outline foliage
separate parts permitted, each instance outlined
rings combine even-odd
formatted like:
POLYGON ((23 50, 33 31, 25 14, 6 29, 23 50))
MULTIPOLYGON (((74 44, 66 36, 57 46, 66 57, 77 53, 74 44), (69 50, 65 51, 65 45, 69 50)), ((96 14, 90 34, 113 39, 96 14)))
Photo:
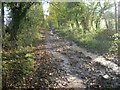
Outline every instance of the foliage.
POLYGON ((110 7, 111 9, 113 7, 113 3, 105 1, 106 2, 76 2, 60 3, 52 3, 49 8, 50 14, 47 18, 46 20, 52 21, 52 25, 51 26, 59 27, 58 29, 59 33, 58 34, 66 37, 66 38, 75 42, 79 44, 77 45, 81 45, 83 46, 91 49, 96 50, 101 53, 109 52, 109 50, 112 46, 114 41, 114 39, 112 36, 116 33, 114 25, 115 25, 114 14, 114 13, 110 11, 110 7), (55 25, 60 22, 63 24, 61 24, 55 25), (61 20, 64 19, 64 21, 61 20), (109 14, 109 18, 108 16, 109 14), (59 19, 60 17, 60 21, 59 19))
POLYGON ((111 47, 114 40, 115 39, 113 39, 108 35, 107 35, 103 29, 101 30, 96 31, 98 32, 92 31, 90 32, 85 34, 83 33, 77 32, 75 34, 75 31, 68 32, 70 31, 59 32, 58 35, 61 35, 65 37, 69 40, 71 40, 75 42, 79 45, 81 45, 91 50, 92 52, 93 50, 99 52, 99 53, 103 53, 108 52, 110 47, 111 47))
POLYGON ((20 46, 25 46, 29 45, 38 40, 41 40, 40 29, 41 26, 42 28, 43 16, 42 9, 41 5, 34 5, 34 7, 33 5, 31 9, 30 7, 30 9, 26 15, 26 16, 23 20, 22 22, 21 20, 20 28, 18 28, 22 31, 18 34, 17 38, 19 38, 17 42, 17 45, 20 46), (36 13, 35 14, 35 15, 32 14, 36 13))
MULTIPOLYGON (((8 86, 8 87, 13 86, 22 86, 24 82, 24 78, 28 75, 30 75, 33 70, 38 70, 38 76, 41 76, 39 75, 41 71, 39 66, 42 65, 43 73, 46 73, 44 68, 49 69, 50 69, 46 62, 52 62, 48 59, 49 53, 49 51, 44 50, 46 46, 47 45, 36 46, 37 51, 35 55, 39 60, 34 61, 33 47, 36 42, 42 41, 42 37, 40 31, 40 29, 44 27, 44 26, 51 27, 53 26, 57 29, 52 32, 57 32, 57 34, 62 36, 68 39, 69 40, 73 41, 79 45, 81 45, 91 50, 92 51, 96 51, 100 53, 106 53, 110 51, 112 53, 116 53, 120 44, 119 37, 120 37, 118 33, 116 34, 115 26, 114 28, 115 23, 114 16, 113 12, 109 11, 113 6, 113 4, 105 1, 106 2, 100 3, 102 2, 66 2, 68 3, 60 2, 54 2, 50 3, 50 5, 49 9, 50 15, 46 17, 46 20, 44 20, 44 17, 41 3, 39 4, 31 2, 27 3, 21 2, 10 3, 6 3, 10 10, 9 14, 12 19, 9 25, 5 30, 3 41, 3 53, 2 57, 3 61, 3 87, 8 86), (35 69, 34 67, 34 63, 36 64, 35 69), (44 47, 41 50, 40 47, 44 47), (40 59, 44 59, 43 61, 40 59), (108 17, 106 16, 111 15, 108 17), (46 22, 47 24, 44 23, 46 22)), ((47 32, 43 29, 42 33, 48 33, 49 31, 47 32)), ((47 75, 42 75, 46 78, 48 74, 48 72, 47 71, 47 75)))
MULTIPOLYGON (((18 47, 25 46, 23 47, 30 45, 28 46, 33 45, 31 44, 37 41, 41 40, 41 35, 39 31, 39 30, 43 25, 43 17, 44 19, 43 15, 42 6, 41 4, 35 4, 31 6, 31 9, 29 6, 29 10, 26 10, 28 11, 24 13, 26 13, 25 16, 21 17, 23 18, 19 17, 20 21, 18 25, 16 25, 15 26, 19 27, 18 30, 20 32, 15 31, 17 34, 11 32, 14 32, 14 30, 13 30, 11 25, 15 25, 13 24, 13 21, 11 21, 11 22, 7 28, 6 27, 6 32, 3 38, 3 48, 5 49, 9 49, 18 47), (17 40, 15 40, 15 41, 11 39, 11 35, 13 34, 17 35, 14 37, 13 35, 13 38, 17 38, 17 40), (13 31, 10 30, 12 29, 13 31), (35 13, 37 14, 34 14, 35 13)), ((19 3, 20 5, 25 4, 23 5, 28 5, 24 3, 19 3)), ((13 7, 10 2, 9 4, 8 2, 8 6, 10 4, 11 7, 13 7)), ((12 4, 14 4, 13 2, 12 4)))
POLYGON ((15 9, 15 11, 18 10, 14 8, 17 8, 21 10, 17 13, 11 11, 11 16, 13 15, 12 19, 13 19, 6 30, 5 35, 3 39, 3 53, 2 57, 3 61, 3 79, 4 79, 3 83, 3 87, 8 87, 15 86, 15 87, 23 84, 24 81, 23 78, 30 74, 34 69, 34 62, 33 55, 35 55, 31 52, 33 52, 33 45, 37 42, 42 40, 41 37, 40 28, 42 28, 43 24, 43 18, 44 20, 42 8, 41 2, 40 4, 26 3, 8 3, 8 6, 10 6, 10 9, 13 10, 15 9), (16 16, 18 21, 19 22, 14 22, 16 21, 16 16), (12 34, 15 34, 15 37, 14 35, 11 37, 12 34), (22 5, 24 7, 19 7, 22 5), (15 29, 15 31, 17 32, 13 33, 15 29), (20 14, 17 16, 15 15, 20 14), (24 14, 24 15, 21 14, 25 13, 24 14), (17 6, 18 4, 18 8, 17 6), (25 9, 26 7, 26 11, 25 9), (14 26, 11 26, 12 25, 14 26))
POLYGON ((109 48, 110 52, 116 53, 114 54, 118 55, 118 48, 120 45, 120 39, 119 41, 120 35, 117 33, 113 35, 114 41, 112 44, 113 44, 111 48, 110 49, 109 48))
POLYGON ((2 58, 3 60, 3 79, 4 79, 3 83, 3 87, 5 87, 8 86, 6 87, 15 86, 22 85, 23 81, 23 77, 24 77, 29 74, 34 70, 34 67, 33 62, 34 64, 33 54, 31 53, 32 49, 29 47, 25 48, 21 48, 20 50, 11 51, 13 52, 9 53, 4 51, 3 54, 2 58))
POLYGON ((101 5, 101 2, 88 2, 90 3, 82 2, 70 2, 66 3, 61 2, 57 3, 50 3, 50 7, 49 8, 50 14, 47 18, 46 20, 49 22, 51 22, 52 25, 49 25, 52 26, 53 24, 53 26, 57 27, 66 26, 64 27, 68 26, 68 27, 73 29, 74 28, 78 28, 84 32, 89 31, 95 29, 97 29, 100 25, 101 19, 103 15, 105 12, 106 11, 112 7, 113 7, 113 4, 108 2, 103 2, 105 3, 101 5))
POLYGON ((10 36, 10 40, 17 40, 16 35, 17 37, 17 34, 21 31, 18 30, 19 28, 20 21, 23 20, 23 19, 26 15, 27 12, 34 3, 30 2, 29 3, 21 2, 9 2, 5 4, 9 7, 10 10, 10 13, 9 14, 12 19, 11 22, 10 31, 9 32, 10 36))

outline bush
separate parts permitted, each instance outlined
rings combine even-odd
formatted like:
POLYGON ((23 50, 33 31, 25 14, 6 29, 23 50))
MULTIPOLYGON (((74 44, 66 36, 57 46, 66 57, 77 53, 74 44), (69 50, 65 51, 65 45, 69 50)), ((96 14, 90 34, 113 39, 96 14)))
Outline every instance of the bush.
MULTIPOLYGON (((114 40, 110 49, 109 50, 110 52, 116 54, 116 55, 120 55, 119 54, 118 50, 119 52, 118 48, 120 47, 120 34, 118 33, 117 33, 112 36, 114 39, 114 40)), ((118 57, 119 57, 120 56, 118 56, 118 57)))
POLYGON ((81 45, 92 50, 92 51, 95 50, 100 53, 104 53, 109 52, 110 47, 111 47, 114 40, 113 39, 108 33, 107 35, 108 31, 107 30, 107 34, 106 31, 103 29, 100 30, 92 31, 91 32, 83 33, 79 31, 75 31, 73 30, 70 32, 69 30, 63 31, 65 32, 60 32, 59 35, 61 35, 65 37, 69 40, 73 41, 79 45, 81 45))

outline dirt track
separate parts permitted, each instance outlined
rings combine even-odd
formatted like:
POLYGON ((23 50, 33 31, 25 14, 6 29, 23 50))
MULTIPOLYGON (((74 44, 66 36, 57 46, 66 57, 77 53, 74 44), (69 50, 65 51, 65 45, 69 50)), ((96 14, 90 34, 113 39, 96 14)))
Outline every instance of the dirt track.
POLYGON ((35 86, 41 87, 41 86, 38 82, 41 82, 37 79, 45 78, 47 79, 43 82, 47 84, 45 86, 43 83, 43 87, 54 88, 119 88, 120 86, 120 67, 116 64, 113 62, 109 60, 106 60, 103 56, 99 56, 90 52, 89 52, 85 49, 77 46, 75 43, 67 41, 67 40, 60 37, 48 30, 45 30, 43 35, 44 37, 44 48, 39 50, 39 47, 38 47, 36 59, 38 59, 36 63, 37 63, 39 68, 37 68, 35 74, 32 78, 31 83, 33 83, 33 85, 36 81, 34 80, 37 80, 37 82, 38 84, 35 86), (38 53, 42 51, 45 53, 44 59, 45 57, 44 64, 43 66, 43 62, 41 66, 40 62, 42 62, 41 59, 42 54, 38 53), (46 73, 43 75, 38 75, 42 72, 46 73), (41 68, 43 68, 43 71, 41 71, 41 68))

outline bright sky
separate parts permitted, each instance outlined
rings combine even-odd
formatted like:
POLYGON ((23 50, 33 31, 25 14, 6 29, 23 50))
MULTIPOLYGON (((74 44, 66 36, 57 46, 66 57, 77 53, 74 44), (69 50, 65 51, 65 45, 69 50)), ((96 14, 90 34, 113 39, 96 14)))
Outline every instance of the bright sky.
MULTIPOLYGON (((45 1, 42 2, 43 6, 44 14, 47 15, 49 15, 49 12, 47 11, 49 7, 49 3, 45 1)), ((86 1, 102 1, 100 2, 104 1, 102 2, 106 1, 115 2, 113 1, 119 2, 120 0, 83 0, 86 1)), ((63 0, 59 0, 59 3, 61 1, 62 3, 63 0)), ((64 0, 65 2, 70 1, 68 0, 64 0)), ((48 0, 46 1, 50 1, 52 0, 48 0)), ((58 0, 56 0, 56 1, 57 1, 58 0)), ((76 0, 74 0, 74 1, 75 1, 76 0)), ((79 1, 80 1, 81 0, 79 0, 79 1)))
POLYGON ((49 7, 49 3, 44 1, 42 2, 43 6, 43 10, 45 15, 49 15, 48 9, 49 7))
MULTIPOLYGON (((49 15, 49 12, 47 11, 49 7, 49 3, 48 3, 44 1, 42 2, 43 6, 43 11, 45 15, 49 15)), ((8 12, 9 13, 7 8, 5 6, 4 9, 5 12, 3 13, 5 14, 4 17, 5 25, 9 23, 8 20, 9 22, 8 18, 9 20, 8 16, 8 12)))
MULTIPOLYGON (((49 15, 48 9, 49 7, 49 3, 45 1, 42 1, 43 7, 43 11, 45 15, 49 15)), ((7 16, 8 18, 8 12, 6 6, 5 9, 5 16, 8 20, 7 16)), ((93 1, 106 1, 104 0, 90 0, 93 1)), ((114 0, 110 0, 108 1, 114 2, 114 0)), ((116 2, 120 1, 120 0, 116 0, 116 2)), ((5 24, 7 22, 5 18, 5 24)), ((84 0, 87 1, 91 1, 89 0, 84 0)), ((60 0, 58 1, 62 1, 64 0, 60 0)), ((67 0, 64 1, 67 2, 67 0)), ((51 0, 46 0, 49 1, 51 0)), ((68 1, 69 1, 70 0, 68 0, 68 1)), ((75 1, 76 0, 74 0, 74 1, 75 1)), ((113 8, 113 10, 114 10, 114 9, 113 8)))
POLYGON ((5 6, 4 9, 4 17, 5 25, 9 23, 10 18, 7 17, 9 17, 8 13, 9 13, 7 8, 5 6), (8 21, 8 19, 9 19, 9 20, 8 21))

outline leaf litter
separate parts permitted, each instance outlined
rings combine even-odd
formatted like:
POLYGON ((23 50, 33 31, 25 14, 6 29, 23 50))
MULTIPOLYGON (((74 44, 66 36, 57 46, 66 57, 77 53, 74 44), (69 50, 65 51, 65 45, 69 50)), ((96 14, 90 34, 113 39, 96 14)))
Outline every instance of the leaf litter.
POLYGON ((34 62, 35 71, 33 71, 33 73, 25 78, 25 86, 28 87, 32 87, 37 88, 35 87, 55 88, 98 88, 119 88, 120 86, 120 75, 112 71, 112 69, 107 67, 99 62, 95 62, 94 60, 97 56, 98 55, 93 55, 93 58, 91 53, 82 49, 77 46, 72 42, 72 46, 71 43, 61 37, 54 35, 49 34, 50 32, 51 31, 43 30, 44 42, 37 45, 34 51, 34 55, 35 63, 34 62))

